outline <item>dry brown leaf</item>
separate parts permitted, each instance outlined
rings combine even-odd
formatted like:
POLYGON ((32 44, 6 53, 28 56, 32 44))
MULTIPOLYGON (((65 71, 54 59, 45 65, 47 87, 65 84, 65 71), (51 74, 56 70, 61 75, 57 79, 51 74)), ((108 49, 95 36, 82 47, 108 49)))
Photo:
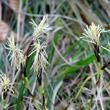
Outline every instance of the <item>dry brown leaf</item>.
MULTIPOLYGON (((4 22, 5 21, 0 20, 0 42, 4 42, 10 30, 9 26, 4 22)), ((16 35, 12 30, 10 33, 10 36, 16 36, 16 35)))
MULTIPOLYGON (((18 20, 18 12, 23 10, 22 9, 21 10, 18 9, 20 8, 20 5, 22 5, 19 3, 20 1, 19 0, 9 0, 9 3, 15 14, 18 20)), ((20 23, 22 23, 23 22, 24 15, 23 14, 20 15, 20 23)), ((21 2, 22 2, 22 1, 21 2)))
MULTIPOLYGON (((90 23, 94 21, 90 16, 86 15, 85 14, 81 9, 75 2, 76 1, 70 0, 71 4, 74 6, 75 10, 81 17, 87 24, 92 24, 90 23)), ((86 13, 89 13, 89 9, 87 8, 86 4, 85 4, 80 0, 78 1, 83 8, 88 12, 86 13)))
POLYGON ((9 3, 15 12, 16 16, 17 14, 16 10, 20 9, 19 8, 19 0, 9 0, 9 3))

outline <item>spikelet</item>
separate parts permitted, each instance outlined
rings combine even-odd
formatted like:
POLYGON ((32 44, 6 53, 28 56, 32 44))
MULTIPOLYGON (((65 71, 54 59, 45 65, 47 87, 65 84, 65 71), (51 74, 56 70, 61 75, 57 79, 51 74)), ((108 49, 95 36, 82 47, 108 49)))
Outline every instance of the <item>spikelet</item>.
POLYGON ((104 28, 99 25, 95 25, 93 22, 89 27, 87 25, 85 30, 84 28, 85 33, 83 33, 83 37, 80 38, 84 38, 82 39, 88 42, 94 43, 98 45, 99 45, 99 41, 100 35, 101 33, 108 32, 109 30, 106 31, 104 28))
POLYGON ((42 20, 38 26, 32 19, 32 22, 30 22, 32 25, 34 29, 34 34, 33 32, 34 40, 37 40, 41 35, 45 33, 46 35, 46 31, 47 32, 52 29, 50 28, 48 23, 46 23, 48 16, 44 16, 42 20))
POLYGON ((45 50, 46 46, 45 42, 44 41, 41 45, 39 39, 37 43, 34 43, 34 47, 35 45, 33 52, 31 54, 35 52, 36 52, 36 54, 34 58, 34 61, 32 66, 34 70, 37 74, 39 74, 39 70, 42 70, 42 72, 46 72, 45 71, 46 64, 48 64, 48 61, 45 59, 48 58, 47 54, 45 50))
POLYGON ((14 37, 10 37, 12 38, 8 38, 8 40, 6 44, 8 47, 4 47, 9 50, 10 50, 10 51, 7 57, 10 56, 10 59, 8 60, 11 60, 11 66, 15 63, 18 70, 20 70, 21 66, 21 65, 24 61, 24 56, 21 51, 20 49, 16 48, 14 37))
POLYGON ((13 88, 13 83, 10 82, 9 78, 7 78, 5 74, 0 74, 0 91, 2 94, 2 98, 3 100, 5 96, 4 95, 5 93, 6 95, 9 90, 14 93, 13 89, 14 87, 13 88))

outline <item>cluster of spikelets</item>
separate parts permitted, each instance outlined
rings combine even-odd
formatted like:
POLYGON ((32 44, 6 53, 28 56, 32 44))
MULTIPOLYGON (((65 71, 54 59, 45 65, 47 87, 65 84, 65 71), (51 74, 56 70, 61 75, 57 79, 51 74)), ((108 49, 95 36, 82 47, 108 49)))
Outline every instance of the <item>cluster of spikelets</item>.
MULTIPOLYGON (((41 43, 40 38, 42 34, 47 34, 45 33, 51 29, 47 23, 46 24, 47 16, 44 16, 42 21, 41 21, 39 25, 38 25, 32 20, 31 24, 32 24, 34 29, 33 38, 34 44, 32 46, 34 47, 31 53, 30 54, 31 56, 34 52, 35 54, 34 61, 32 67, 34 71, 38 74, 39 74, 38 71, 42 69, 42 72, 46 72, 45 71, 46 64, 48 64, 47 58, 48 58, 47 54, 45 50, 46 48, 46 44, 45 42, 41 43)), ((16 44, 15 46, 15 37, 10 37, 12 38, 8 38, 6 44, 5 48, 9 50, 9 53, 7 57, 9 57, 9 59, 11 62, 11 66, 15 65, 19 71, 21 68, 21 64, 24 64, 25 60, 23 59, 25 59, 23 53, 22 55, 22 50, 20 50, 17 46, 16 44)), ((10 82, 9 78, 7 78, 5 74, 0 74, 0 89, 2 93, 2 97, 3 99, 3 94, 8 92, 9 90, 13 92, 14 92, 13 89, 13 83, 10 82)))
POLYGON ((87 25, 85 30, 84 28, 85 33, 83 33, 83 37, 79 37, 82 38, 84 38, 82 39, 88 42, 95 43, 93 44, 99 45, 99 39, 101 35, 101 33, 108 32, 109 30, 106 31, 103 27, 99 25, 95 25, 93 22, 89 27, 87 25))
POLYGON ((8 47, 4 47, 10 51, 7 57, 10 56, 10 59, 8 60, 11 60, 11 66, 15 64, 16 62, 16 66, 19 71, 20 69, 21 63, 25 62, 24 61, 24 55, 23 55, 21 50, 17 48, 17 46, 15 44, 15 38, 14 37, 8 38, 8 40, 6 44, 8 47))
MULTIPOLYGON (((87 79, 91 79, 93 76, 97 75, 97 82, 95 86, 96 88, 99 82, 100 72, 102 69, 101 67, 100 56, 99 41, 100 39, 99 38, 101 37, 101 33, 108 32, 110 31, 110 30, 105 30, 102 26, 98 25, 96 25, 93 23, 88 27, 87 25, 85 30, 84 28, 84 30, 85 34, 84 32, 82 37, 79 38, 83 39, 83 40, 88 42, 91 43, 96 57, 97 59, 98 64, 99 68, 98 71, 86 79, 77 93, 75 97, 75 98, 72 99, 71 103, 70 103, 66 106, 66 110, 67 110, 71 109, 69 108, 72 102, 73 104, 81 92, 82 90, 82 88, 85 92, 86 90, 86 93, 93 94, 95 94, 95 92, 88 89, 84 89, 83 88, 84 87, 85 83, 89 80, 87 79)), ((92 99, 91 98, 89 105, 90 107, 91 103, 92 99)), ((107 65, 106 63, 104 67, 108 66, 107 65)), ((105 48, 102 46, 101 46, 101 47, 105 48)), ((105 49, 107 50, 106 47, 105 49)))
POLYGON ((9 91, 13 92, 14 93, 13 87, 14 89, 13 85, 14 84, 10 82, 9 78, 7 78, 5 74, 0 74, 0 91, 2 94, 2 99, 4 99, 4 94, 8 92, 9 91))
POLYGON ((39 40, 37 40, 37 42, 34 43, 34 50, 31 54, 35 51, 36 51, 36 54, 34 58, 33 67, 34 71, 38 74, 39 74, 39 70, 42 70, 42 72, 45 72, 45 68, 47 63, 48 65, 48 61, 45 59, 48 58, 47 54, 45 50, 46 46, 46 44, 44 41, 41 45, 39 40))
MULTIPOLYGON (((47 16, 44 16, 42 21, 41 21, 39 25, 38 25, 32 20, 31 24, 32 24, 34 29, 33 38, 34 44, 32 46, 34 47, 33 50, 30 54, 31 55, 34 53, 36 53, 34 59, 33 65, 32 66, 34 71, 38 74, 39 74, 39 70, 42 70, 42 72, 46 72, 45 71, 46 64, 48 64, 47 58, 48 58, 47 54, 45 50, 46 48, 46 44, 45 42, 41 43, 40 36, 45 33, 51 29, 47 23, 46 24, 47 16)), ((15 64, 18 70, 22 69, 21 68, 21 64, 24 64, 25 59, 23 53, 22 55, 22 50, 20 50, 17 46, 16 44, 15 46, 15 38, 14 37, 8 38, 7 44, 6 42, 7 47, 4 47, 10 51, 7 57, 11 56, 10 57, 9 61, 10 59, 11 61, 11 66, 15 64)), ((83 40, 93 43, 97 45, 99 45, 99 40, 101 33, 107 32, 109 31, 107 31, 99 25, 95 25, 93 22, 89 27, 87 26, 85 30, 84 29, 85 33, 83 33, 83 37, 80 37, 84 39, 83 40)), ((7 92, 9 90, 13 92, 14 92, 13 89, 13 83, 10 83, 9 77, 8 79, 5 74, 0 74, 0 89, 2 93, 2 97, 3 99, 3 94, 7 92)))
POLYGON ((34 34, 33 32, 34 40, 37 40, 41 35, 45 33, 45 34, 50 30, 52 29, 50 28, 48 23, 46 23, 46 21, 48 17, 49 16, 44 16, 42 20, 38 26, 34 21, 33 19, 32 22, 30 22, 32 25, 34 29, 34 34))
MULTIPOLYGON (((35 24, 36 23, 32 20, 31 24, 33 25, 34 29, 33 37, 34 43, 32 46, 34 46, 33 50, 30 55, 31 55, 36 52, 36 54, 34 58, 34 61, 33 66, 32 66, 35 72, 38 72, 38 69, 41 68, 42 68, 43 71, 45 71, 45 67, 48 62, 47 62, 46 58, 48 57, 45 50, 46 46, 46 44, 44 41, 41 45, 39 37, 44 33, 45 33, 49 30, 50 30, 49 26, 46 22, 47 18, 47 16, 44 16, 42 21, 41 21, 39 25, 35 24)), ((22 55, 22 50, 18 49, 16 45, 15 44, 15 38, 13 37, 10 38, 9 37, 7 42, 8 43, 6 43, 8 47, 4 47, 9 50, 10 50, 9 54, 7 55, 10 56, 11 64, 12 65, 16 63, 17 70, 18 68, 20 71, 21 65, 22 64, 24 63, 24 58, 25 60, 23 53, 22 55)))

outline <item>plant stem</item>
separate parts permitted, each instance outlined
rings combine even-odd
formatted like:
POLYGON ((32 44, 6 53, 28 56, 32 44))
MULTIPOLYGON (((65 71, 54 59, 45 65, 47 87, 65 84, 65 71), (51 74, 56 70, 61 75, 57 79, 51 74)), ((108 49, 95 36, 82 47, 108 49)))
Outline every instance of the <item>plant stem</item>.
POLYGON ((27 90, 31 97, 34 103, 37 110, 38 110, 38 106, 36 102, 34 97, 28 88, 27 89, 27 90))
POLYGON ((24 110, 23 103, 21 101, 21 110, 24 110))
POLYGON ((29 81, 27 77, 25 77, 26 83, 29 90, 31 89, 29 83, 29 81))
POLYGON ((41 97, 42 99, 42 85, 39 85, 39 88, 41 97))
POLYGON ((3 99, 3 104, 4 108, 6 104, 5 102, 5 99, 3 99))
POLYGON ((45 101, 44 92, 43 94, 43 108, 41 109, 45 110, 45 101))
POLYGON ((85 80, 77 94, 73 100, 67 105, 66 110, 67 110, 70 104, 73 103, 74 103, 74 102, 77 98, 81 92, 82 90, 82 89, 88 80, 89 80, 93 77, 98 74, 100 74, 101 66, 99 62, 98 65, 99 68, 97 72, 90 76, 85 80))
POLYGON ((45 100, 44 95, 42 91, 42 85, 39 85, 40 95, 41 95, 42 105, 42 110, 45 110, 45 100))
MULTIPOLYGON (((98 68, 97 77, 97 81, 95 87, 94 93, 96 93, 97 88, 99 81, 100 73, 101 69, 101 65, 99 61, 98 64, 98 68)), ((93 97, 91 97, 91 99, 89 103, 88 108, 87 110, 91 110, 90 109, 92 103, 93 97)))
POLYGON ((102 91, 104 91, 106 87, 110 84, 110 80, 103 88, 102 91))
POLYGON ((31 96, 35 105, 36 109, 38 110, 38 106, 36 102, 34 97, 31 96))
POLYGON ((91 102, 92 104, 93 97, 91 97, 91 99, 89 103, 88 108, 87 110, 90 110, 91 102))
POLYGON ((99 61, 98 64, 98 68, 97 79, 97 83, 99 80, 101 68, 101 65, 99 61))
POLYGON ((25 58, 24 67, 26 67, 26 63, 27 59, 28 56, 26 54, 25 58))
POLYGON ((21 83, 20 90, 17 102, 16 110, 19 110, 20 102, 22 98, 22 95, 24 90, 24 86, 23 82, 24 78, 24 74, 22 73, 21 79, 21 83))

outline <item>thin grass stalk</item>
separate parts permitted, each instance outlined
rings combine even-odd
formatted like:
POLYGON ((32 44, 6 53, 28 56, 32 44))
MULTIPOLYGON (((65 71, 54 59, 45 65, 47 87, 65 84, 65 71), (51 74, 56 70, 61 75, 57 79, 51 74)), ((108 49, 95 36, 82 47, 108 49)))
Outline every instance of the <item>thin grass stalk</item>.
POLYGON ((41 97, 41 99, 43 95, 42 90, 42 85, 39 85, 39 88, 41 97))
POLYGON ((37 110, 39 110, 38 107, 38 106, 36 102, 34 97, 28 88, 27 89, 27 90, 31 97, 34 103, 37 110))
POLYGON ((39 74, 37 74, 37 78, 39 83, 39 86, 40 94, 42 102, 42 110, 45 110, 45 99, 44 94, 42 88, 42 70, 39 70, 39 74))
POLYGON ((26 83, 28 87, 28 89, 27 89, 34 103, 37 110, 38 110, 38 106, 36 102, 34 97, 30 91, 30 87, 29 82, 27 77, 25 77, 26 83))
POLYGON ((77 94, 73 100, 69 103, 65 109, 66 110, 67 110, 71 103, 75 103, 74 102, 77 98, 81 92, 83 88, 87 81, 91 79, 93 77, 100 73, 101 67, 100 63, 98 61, 98 66, 99 68, 97 72, 90 76, 85 80, 77 94))
POLYGON ((26 54, 25 59, 24 67, 25 71, 24 69, 24 75, 27 86, 30 91, 31 89, 29 83, 29 82, 26 72, 26 64, 28 56, 26 54))
POLYGON ((110 85, 110 81, 103 87, 102 91, 104 91, 106 87, 110 85))
POLYGON ((90 110, 91 104, 92 104, 93 96, 92 96, 89 103, 87 110, 90 110))
POLYGON ((4 98, 3 101, 3 105, 5 108, 6 103, 4 98))
MULTIPOLYGON (((97 73, 97 81, 95 86, 94 95, 96 93, 97 87, 99 83, 100 77, 101 66, 100 62, 98 62, 99 66, 100 64, 99 73, 97 73)), ((92 96, 88 106, 88 109, 86 110, 90 110, 90 109, 94 96, 92 96)))
POLYGON ((26 53, 24 66, 25 70, 24 74, 26 83, 28 88, 29 89, 27 89, 34 103, 37 110, 38 110, 38 106, 36 102, 34 97, 30 91, 32 89, 30 87, 28 78, 26 73, 27 61, 29 53, 31 49, 32 43, 33 45, 33 40, 32 40, 26 53))
POLYGON ((29 83, 28 77, 25 77, 26 82, 27 86, 29 89, 30 91, 31 89, 29 83))
POLYGON ((39 84, 40 95, 43 100, 42 95, 43 97, 42 93, 43 95, 42 88, 42 70, 37 71, 40 73, 36 75, 38 76, 37 77, 39 84))
POLYGON ((45 110, 45 97, 43 92, 43 110, 45 110))
MULTIPOLYGON (((21 83, 20 90, 24 89, 22 85, 23 85, 24 74, 22 73, 21 79, 21 83)), ((21 102, 19 102, 21 99, 21 94, 19 93, 17 105, 16 110, 20 109, 19 108, 19 103, 21 102)), ((21 108, 22 108, 22 107, 21 106, 21 108)))
POLYGON ((23 103, 21 101, 21 110, 24 110, 23 103))
POLYGON ((28 88, 30 89, 28 90, 32 89, 30 87, 28 78, 26 73, 27 61, 29 53, 32 47, 33 41, 34 40, 32 40, 26 53, 24 65, 25 70, 24 74, 26 83, 28 88))

